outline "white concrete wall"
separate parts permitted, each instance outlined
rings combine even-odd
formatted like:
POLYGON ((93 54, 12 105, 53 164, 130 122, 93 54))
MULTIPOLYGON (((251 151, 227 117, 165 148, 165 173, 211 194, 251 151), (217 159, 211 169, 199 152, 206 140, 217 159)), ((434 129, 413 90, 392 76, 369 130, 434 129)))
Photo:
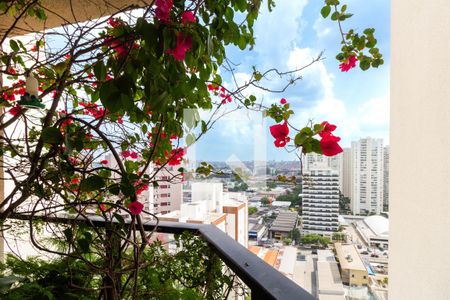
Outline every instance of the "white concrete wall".
POLYGON ((391 79, 391 96, 390 219, 389 298, 396 300, 412 300, 418 299, 450 300, 450 110, 450 0, 392 0, 391 79))

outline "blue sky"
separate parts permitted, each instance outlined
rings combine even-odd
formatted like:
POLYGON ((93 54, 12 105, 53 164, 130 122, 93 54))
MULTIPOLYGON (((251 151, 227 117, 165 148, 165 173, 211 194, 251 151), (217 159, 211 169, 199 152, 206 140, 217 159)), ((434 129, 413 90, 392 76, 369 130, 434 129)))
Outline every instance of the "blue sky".
MULTIPOLYGON (((298 128, 303 127, 310 118, 318 122, 326 120, 337 125, 336 135, 342 138, 341 146, 349 146, 351 141, 368 136, 384 139, 384 144, 389 144, 389 71, 390 57, 389 53, 390 35, 390 0, 369 1, 357 0, 341 1, 348 4, 348 11, 354 13, 353 17, 344 22, 344 29, 353 28, 360 31, 368 27, 374 27, 380 50, 384 56, 385 64, 379 68, 363 72, 358 68, 346 73, 340 72, 335 56, 340 50, 340 37, 337 24, 329 20, 323 20, 319 12, 324 1, 312 0, 278 0, 271 14, 265 8, 255 24, 256 45, 252 51, 242 51, 234 47, 228 47, 228 57, 234 62, 239 64, 236 70, 238 80, 243 83, 251 75, 253 65, 260 71, 274 67, 284 71, 303 66, 324 50, 324 59, 301 73, 304 78, 282 94, 272 94, 254 89, 248 90, 247 94, 253 94, 266 105, 276 102, 283 97, 287 99, 296 114, 289 121, 298 128)), ((261 118, 244 111, 238 111, 219 121, 196 145, 195 152, 197 160, 215 161, 225 161, 233 155, 241 160, 253 160, 256 152, 266 156, 268 160, 295 160, 295 155, 281 148, 275 148, 268 129, 274 122, 269 119, 261 120, 261 118)), ((274 87, 280 86, 285 82, 275 78, 265 84, 274 87)), ((231 79, 229 75, 221 73, 231 88, 231 79)))

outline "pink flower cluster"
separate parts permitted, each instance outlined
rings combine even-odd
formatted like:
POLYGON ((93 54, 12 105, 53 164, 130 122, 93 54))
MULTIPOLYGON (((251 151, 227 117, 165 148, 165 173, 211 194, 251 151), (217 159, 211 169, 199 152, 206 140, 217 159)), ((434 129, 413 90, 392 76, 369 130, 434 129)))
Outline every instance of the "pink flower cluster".
POLYGON ((123 158, 127 158, 136 159, 138 158, 138 154, 137 153, 133 151, 126 150, 121 153, 121 154, 123 158))
POLYGON ((351 69, 355 67, 356 65, 357 60, 358 60, 356 56, 349 56, 348 59, 340 64, 339 67, 342 72, 347 72, 351 69))
POLYGON ((90 103, 80 102, 79 105, 83 107, 84 107, 84 113, 85 115, 89 115, 95 118, 96 119, 102 118, 105 114, 105 109, 102 107, 101 107, 94 103, 90 103))
MULTIPOLYGON (((192 45, 192 37, 185 34, 179 31, 176 35, 176 44, 175 48, 167 50, 166 53, 172 56, 175 60, 180 61, 184 61, 187 52, 191 49, 192 45)), ((166 24, 170 24, 170 13, 173 6, 173 0, 155 0, 155 16, 161 23, 166 24)), ((186 26, 197 21, 195 16, 192 11, 183 11, 181 18, 181 23, 186 26)))
POLYGON ((222 87, 216 86, 212 84, 208 84, 207 88, 208 88, 209 91, 214 92, 214 94, 219 96, 221 99, 221 103, 224 104, 225 104, 232 101, 232 99, 231 95, 227 93, 224 87, 222 87))

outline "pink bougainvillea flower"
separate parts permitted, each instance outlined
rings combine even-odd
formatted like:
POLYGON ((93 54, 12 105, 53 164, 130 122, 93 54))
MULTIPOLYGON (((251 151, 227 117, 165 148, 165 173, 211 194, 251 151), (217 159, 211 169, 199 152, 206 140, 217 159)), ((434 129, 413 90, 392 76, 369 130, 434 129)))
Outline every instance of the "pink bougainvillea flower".
POLYGON ((290 139, 288 136, 289 132, 289 128, 287 124, 287 121, 284 121, 284 123, 271 126, 270 127, 270 132, 271 134, 275 139, 274 143, 276 147, 283 147, 287 144, 286 143, 290 141, 290 139))
POLYGON ((183 148, 177 148, 172 150, 171 149, 170 158, 167 165, 171 166, 175 166, 181 164, 183 157, 185 153, 185 149, 183 148))
POLYGON ((72 180, 71 178, 71 183, 74 184, 78 184, 80 181, 80 179, 78 178, 73 178, 72 180))
POLYGON ((155 15, 156 17, 160 22, 168 24, 170 21, 170 12, 173 6, 173 1, 171 0, 156 0, 155 3, 156 7, 155 11, 155 15))
POLYGON ((219 89, 219 87, 217 86, 212 85, 214 84, 208 84, 207 87, 209 91, 215 91, 219 89))
POLYGON ((107 165, 109 163, 108 160, 102 160, 100 163, 104 165, 107 165))
POLYGON ((325 121, 320 124, 325 128, 320 132, 319 131, 319 135, 322 137, 329 135, 337 128, 336 125, 330 124, 329 122, 325 121))
POLYGON ((131 214, 135 215, 139 215, 142 211, 144 207, 144 205, 138 201, 135 201, 128 204, 128 209, 129 209, 131 214))
POLYGON ((149 187, 148 184, 139 184, 139 185, 136 190, 136 195, 140 195, 143 192, 147 190, 148 190, 149 187))
POLYGON ((129 150, 126 150, 122 152, 121 155, 125 158, 126 158, 130 157, 131 153, 129 150))
POLYGON ((348 59, 340 64, 339 67, 342 72, 347 72, 351 69, 355 67, 356 65, 357 60, 358 60, 356 56, 353 55, 353 56, 348 57, 348 59))
POLYGON ((135 152, 131 152, 130 154, 130 158, 135 159, 139 158, 138 157, 138 154, 135 152))
POLYGON ((11 115, 15 116, 21 113, 22 111, 22 107, 18 105, 16 106, 15 106, 8 111, 8 113, 12 114, 11 115))
POLYGON ((15 96, 14 93, 10 91, 11 92, 3 92, 2 97, 3 99, 11 101, 15 100, 15 96))
POLYGON ((13 67, 9 67, 7 70, 7 74, 8 73, 12 75, 18 74, 17 73, 17 72, 13 67))
POLYGON ((197 22, 196 21, 196 18, 193 12, 191 11, 186 11, 182 13, 182 24, 193 23, 197 22))
POLYGON ((177 40, 176 47, 173 49, 167 49, 166 53, 173 56, 175 60, 182 61, 185 59, 186 52, 189 51, 192 46, 192 38, 181 33, 180 32, 177 36, 177 40))
POLYGON ((107 209, 105 203, 104 205, 103 203, 99 205, 99 209, 103 212, 106 212, 107 209))
POLYGON ((33 52, 37 52, 38 49, 36 44, 34 44, 32 48, 30 50, 33 52))
POLYGON ((87 74, 87 77, 90 79, 92 79, 94 76, 95 75, 91 72, 87 74))
POLYGON ((110 26, 114 27, 114 28, 119 26, 123 24, 122 20, 121 20, 117 18, 109 18, 107 22, 110 26))
POLYGON ((281 104, 283 105, 287 103, 286 99, 285 98, 281 98, 280 103, 281 104))
POLYGON ((340 138, 332 135, 333 134, 330 134, 323 136, 320 142, 320 146, 322 151, 322 154, 326 156, 334 156, 342 152, 343 152, 343 150, 338 143, 340 140, 340 138))

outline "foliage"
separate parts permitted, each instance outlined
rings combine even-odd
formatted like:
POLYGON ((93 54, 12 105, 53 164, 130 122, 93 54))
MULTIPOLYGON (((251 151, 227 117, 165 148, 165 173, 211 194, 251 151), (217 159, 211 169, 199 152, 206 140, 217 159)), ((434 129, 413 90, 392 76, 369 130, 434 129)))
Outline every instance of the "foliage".
POLYGON ((296 244, 298 244, 301 238, 301 236, 300 231, 296 228, 293 229, 293 230, 289 232, 289 236, 288 236, 291 240, 295 241, 296 244))
POLYGON ((327 18, 330 16, 330 20, 337 22, 342 36, 342 45, 341 52, 335 58, 342 63, 348 62, 349 57, 357 57, 361 70, 368 70, 370 67, 377 68, 384 63, 382 56, 377 47, 376 49, 377 40, 374 35, 375 29, 373 28, 367 28, 363 30, 363 33, 356 33, 354 29, 351 29, 346 32, 343 31, 341 23, 353 16, 353 14, 348 12, 346 4, 342 5, 340 0, 325 0, 325 4, 321 11, 322 18, 327 18))
POLYGON ((267 185, 269 192, 270 190, 275 188, 277 187, 277 183, 274 181, 269 181, 268 180, 267 185))
POLYGON ((276 198, 276 201, 286 201, 291 202, 290 208, 291 207, 302 206, 302 199, 300 195, 302 189, 300 185, 296 185, 284 195, 281 195, 276 198))
POLYGON ((350 212, 350 198, 346 197, 342 194, 340 192, 339 197, 339 209, 340 213, 346 213, 350 212))
POLYGON ((243 191, 247 191, 248 189, 248 184, 242 181, 238 181, 240 182, 235 183, 235 185, 234 187, 229 189, 229 191, 236 192, 243 191))
POLYGON ((260 201, 260 203, 264 206, 270 205, 272 201, 267 197, 262 197, 260 201))
POLYGON ((317 234, 306 234, 301 237, 301 243, 306 244, 314 244, 319 245, 326 246, 331 243, 330 239, 317 234))
MULTIPOLYGON (((179 250, 176 254, 170 254, 160 242, 154 242, 144 251, 143 258, 147 263, 143 266, 136 280, 140 282, 136 291, 132 290, 132 285, 126 285, 121 295, 121 299, 131 299, 133 294, 139 299, 222 299, 233 286, 233 275, 229 272, 223 272, 224 268, 223 264, 202 240, 187 233, 182 234, 175 236, 175 244, 179 250)), ((5 264, 1 264, 0 283, 1 279, 15 277, 14 284, 0 285, 0 293, 1 299, 90 299, 98 299, 98 294, 102 287, 102 272, 93 273, 83 261, 67 257, 48 260, 33 258, 22 260, 12 256, 8 256, 5 264)))
POLYGON ((284 238, 283 241, 284 245, 291 245, 292 243, 292 239, 290 238, 284 238))
POLYGON ((332 239, 336 241, 345 241, 345 233, 339 232, 334 232, 332 235, 332 239))
POLYGON ((249 207, 248 210, 248 214, 251 215, 257 212, 259 210, 255 207, 249 207))

